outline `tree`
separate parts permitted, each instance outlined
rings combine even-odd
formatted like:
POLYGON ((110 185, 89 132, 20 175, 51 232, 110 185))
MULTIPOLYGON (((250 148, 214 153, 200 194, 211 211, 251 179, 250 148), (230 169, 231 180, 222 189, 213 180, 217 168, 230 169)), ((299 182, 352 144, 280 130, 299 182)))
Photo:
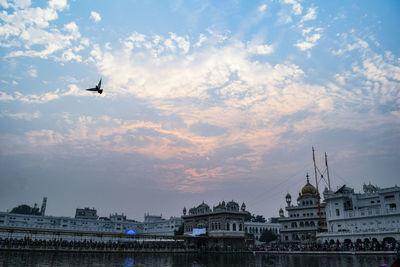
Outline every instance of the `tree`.
POLYGON ((246 211, 245 219, 243 220, 248 221, 252 221, 253 217, 254 219, 254 214, 253 216, 250 212, 246 211))
POLYGON ((258 222, 263 222, 263 224, 266 220, 263 215, 258 215, 252 214, 249 212, 248 211, 245 217, 245 221, 258 222))
POLYGON ((182 223, 180 227, 179 226, 178 230, 174 230, 174 236, 180 236, 184 234, 184 224, 182 223))
POLYGON ((255 217, 253 221, 256 222, 260 222, 264 223, 266 221, 264 217, 265 216, 259 215, 255 216, 255 217))
POLYGON ((259 241, 268 243, 277 239, 277 235, 273 232, 270 230, 265 230, 260 237, 259 241))

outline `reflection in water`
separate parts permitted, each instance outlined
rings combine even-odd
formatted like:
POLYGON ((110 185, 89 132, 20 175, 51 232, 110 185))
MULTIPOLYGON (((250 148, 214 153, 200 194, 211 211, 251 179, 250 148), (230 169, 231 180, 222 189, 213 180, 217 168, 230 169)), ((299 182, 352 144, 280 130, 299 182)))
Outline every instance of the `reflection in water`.
POLYGON ((133 267, 134 265, 134 259, 132 257, 128 257, 125 259, 124 266, 129 267, 133 267))
POLYGON ((389 256, 373 255, 360 256, 350 255, 297 255, 237 254, 216 254, 154 253, 121 254, 117 253, 74 253, 52 252, 8 252, 0 251, 0 266, 105 266, 119 266, 123 267, 144 266, 168 266, 172 267, 185 266, 199 267, 240 266, 305 266, 310 267, 325 266, 330 267, 355 266, 379 266, 384 263, 389 264, 393 263, 395 259, 394 255, 389 256))

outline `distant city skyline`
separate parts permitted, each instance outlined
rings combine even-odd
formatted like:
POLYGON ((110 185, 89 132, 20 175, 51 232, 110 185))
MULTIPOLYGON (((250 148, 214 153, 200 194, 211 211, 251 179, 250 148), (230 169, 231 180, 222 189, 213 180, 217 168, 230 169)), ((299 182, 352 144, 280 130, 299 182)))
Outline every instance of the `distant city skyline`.
POLYGON ((60 0, 39 1, 21 0, 0 0, 0 210, 5 211, 22 204, 41 203, 43 196, 48 198, 46 213, 55 216, 73 216, 76 208, 95 207, 100 217, 122 212, 132 219, 141 220, 146 212, 166 217, 182 215, 182 209, 194 207, 203 201, 211 205, 224 200, 245 203, 249 212, 277 218, 279 209, 285 206, 285 194, 290 193, 294 200, 306 182, 306 173, 310 174, 310 182, 315 185, 311 147, 314 146, 317 165, 323 169, 326 151, 333 190, 344 183, 360 192, 364 183, 385 187, 398 185, 400 169, 400 19, 400 4, 396 1, 360 1, 332 2, 285 0, 246 1, 242 0, 212 1, 99 1, 95 3, 60 0), (97 84, 101 77, 104 92, 100 94, 84 91, 97 84))

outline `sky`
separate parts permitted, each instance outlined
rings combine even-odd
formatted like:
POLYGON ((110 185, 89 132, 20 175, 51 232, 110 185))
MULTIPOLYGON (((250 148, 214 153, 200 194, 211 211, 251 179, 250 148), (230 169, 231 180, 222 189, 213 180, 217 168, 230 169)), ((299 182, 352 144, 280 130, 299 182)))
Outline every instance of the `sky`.
POLYGON ((74 216, 76 208, 95 207, 101 217, 113 213, 124 213, 129 219, 142 220, 145 212, 166 217, 181 216, 184 206, 188 209, 205 202, 212 207, 222 200, 245 203, 248 211, 267 217, 278 216, 278 209, 285 206, 285 194, 290 193, 294 200, 306 182, 306 174, 310 173, 310 182, 315 185, 312 151, 314 145, 317 168, 325 177, 319 183, 320 192, 326 187, 324 152, 328 155, 329 171, 332 189, 345 184, 361 192, 364 182, 387 188, 400 183, 400 1, 371 1, 225 0, 221 1, 197 0, 66 1, 0 0, 0 211, 7 211, 20 204, 40 204, 44 195, 48 198, 46 214, 57 216, 74 216), (104 94, 84 90, 96 86, 101 77, 104 94))

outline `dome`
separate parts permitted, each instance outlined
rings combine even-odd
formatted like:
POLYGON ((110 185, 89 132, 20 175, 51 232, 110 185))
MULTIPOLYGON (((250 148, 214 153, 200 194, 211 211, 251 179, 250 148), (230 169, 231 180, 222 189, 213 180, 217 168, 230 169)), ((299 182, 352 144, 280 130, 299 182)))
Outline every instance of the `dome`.
POLYGON ((317 192, 315 187, 309 183, 308 179, 307 181, 307 184, 302 188, 301 192, 303 196, 308 194, 311 195, 315 195, 317 192))
POLYGON ((310 184, 309 180, 309 176, 307 173, 307 181, 306 185, 302 188, 301 193, 299 193, 299 195, 298 199, 303 198, 316 197, 317 195, 317 191, 315 187, 311 184, 310 184))

